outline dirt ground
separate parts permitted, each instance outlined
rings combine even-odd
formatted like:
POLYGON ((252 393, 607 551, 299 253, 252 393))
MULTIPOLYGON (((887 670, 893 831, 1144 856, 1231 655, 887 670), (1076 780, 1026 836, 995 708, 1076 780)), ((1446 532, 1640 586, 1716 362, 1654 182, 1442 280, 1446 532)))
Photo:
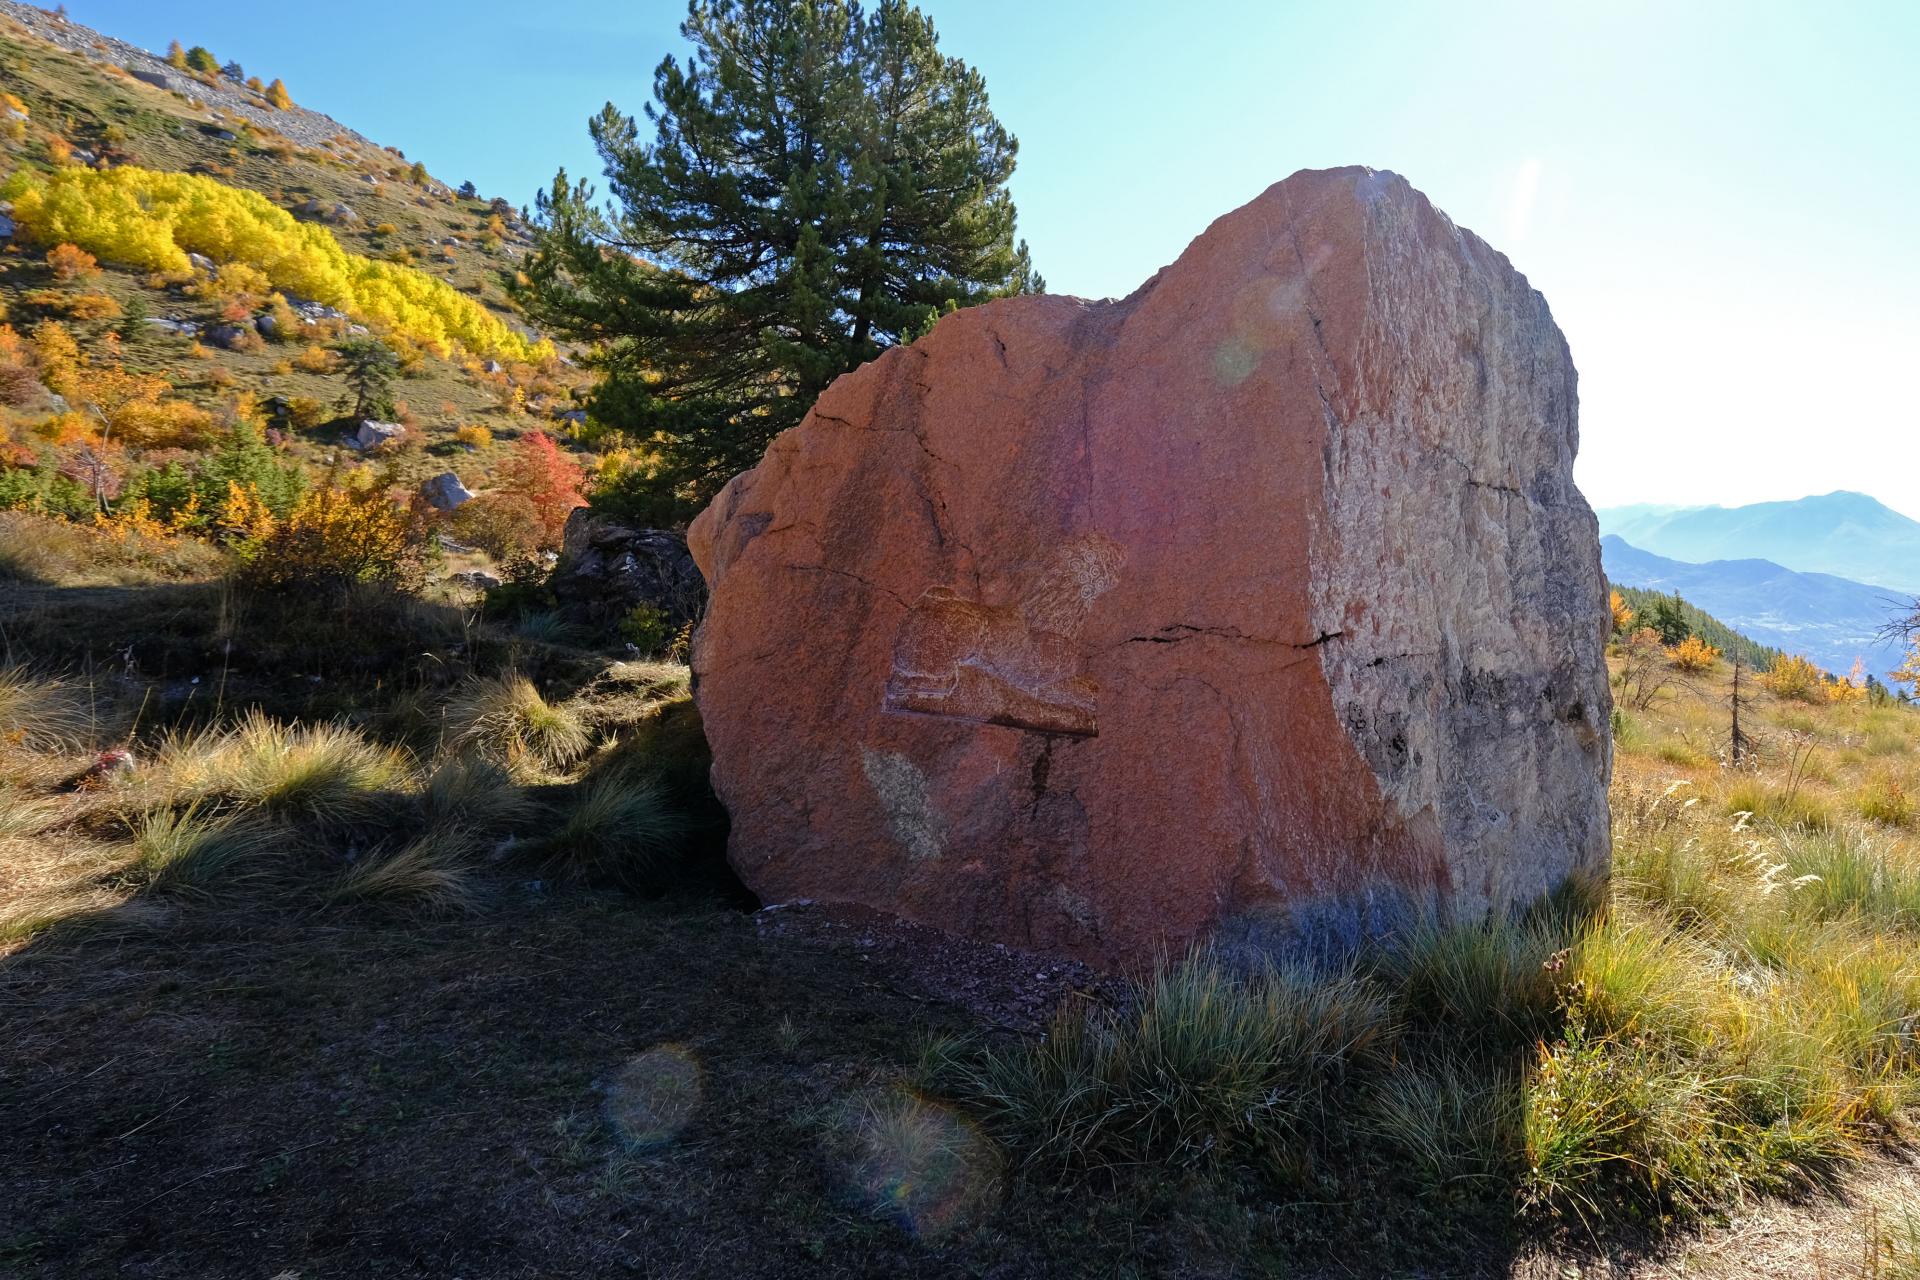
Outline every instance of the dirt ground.
POLYGON ((904 1132, 883 1122, 921 1033, 1028 1033, 1064 998, 1107 998, 1112 983, 1080 969, 995 948, 961 946, 881 918, 798 907, 757 913, 711 898, 645 903, 614 895, 546 893, 533 882, 505 882, 482 917, 427 923, 378 913, 150 907, 143 901, 42 938, 0 963, 0 1275, 23 1277, 524 1277, 566 1275, 714 1276, 1453 1275, 1692 1277, 1860 1275, 1861 1216, 1872 1202, 1893 1207, 1920 1182, 1912 1163, 1875 1165, 1846 1200, 1759 1205, 1736 1222, 1623 1261, 1566 1252, 1514 1260, 1494 1242, 1431 1268, 1361 1249, 1285 1256, 1253 1221, 1328 1212, 1312 1204, 1204 1207, 1174 1185, 1157 1204, 1083 1188, 1055 1193, 1008 1177, 962 1119, 927 1101, 904 1132))

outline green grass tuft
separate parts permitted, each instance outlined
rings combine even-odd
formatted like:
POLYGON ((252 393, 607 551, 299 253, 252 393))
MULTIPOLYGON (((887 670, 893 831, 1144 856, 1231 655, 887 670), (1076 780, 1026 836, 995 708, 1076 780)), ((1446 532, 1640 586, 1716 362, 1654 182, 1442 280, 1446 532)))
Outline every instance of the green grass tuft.
POLYGON ((1199 951, 1160 969, 1136 989, 1124 1010, 1069 1008, 1056 1018, 1042 1042, 1000 1051, 975 1049, 963 1043, 935 1043, 926 1054, 922 1069, 933 1086, 960 1100, 1021 1145, 1029 1161, 1064 1167, 1150 1160, 1201 1166, 1242 1157, 1293 1170, 1309 1158, 1311 1140, 1340 1109, 1336 1098, 1351 1072, 1374 1063, 1394 1038, 1395 1028, 1385 995, 1358 973, 1268 968, 1240 977, 1209 952, 1199 951))
POLYGON ((498 833, 514 827, 532 811, 531 799, 502 766, 483 758, 464 754, 440 762, 426 778, 420 790, 419 801, 425 825, 430 830, 458 827, 477 833, 498 833))
POLYGON ((1451 1037, 1462 1036, 1494 1053, 1532 1042, 1555 1024, 1560 1003, 1555 961, 1572 939, 1559 920, 1538 919, 1450 925, 1427 921, 1397 939, 1379 956, 1378 967, 1401 999, 1417 1027, 1451 1037))

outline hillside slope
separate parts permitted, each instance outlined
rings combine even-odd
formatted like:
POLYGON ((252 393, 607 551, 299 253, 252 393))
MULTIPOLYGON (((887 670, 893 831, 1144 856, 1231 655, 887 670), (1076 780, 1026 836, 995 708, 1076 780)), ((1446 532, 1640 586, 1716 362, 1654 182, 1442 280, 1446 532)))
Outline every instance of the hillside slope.
POLYGON ((355 147, 378 149, 370 140, 323 114, 297 104, 278 109, 266 104, 262 94, 220 77, 204 81, 167 63, 163 58, 127 42, 70 21, 40 7, 15 0, 0 0, 0 18, 9 19, 26 35, 104 67, 124 69, 143 82, 198 99, 214 110, 231 112, 259 126, 272 129, 304 145, 323 146, 339 141, 355 147))
POLYGON ((366 460, 346 444, 357 426, 338 345, 368 330, 396 350, 401 368, 390 397, 405 434, 378 454, 398 493, 437 472, 455 468, 469 489, 484 490, 512 440, 541 429, 579 451, 587 428, 573 396, 585 380, 527 327, 508 291, 531 234, 508 201, 461 193, 405 158, 314 110, 275 107, 257 82, 182 71, 153 54, 13 0, 0 0, 0 181, 7 181, 0 224, 0 505, 86 518, 71 483, 110 503, 168 465, 194 470, 234 424, 250 423, 288 464, 314 473, 366 460), (61 349, 68 337, 83 377, 142 379, 165 430, 100 432, 80 399, 60 396, 61 349), (62 501, 47 503, 62 477, 70 484, 62 501))
POLYGON ((1764 559, 1715 560, 1697 565, 1655 555, 1610 534, 1602 538, 1603 567, 1610 582, 1680 595, 1761 644, 1808 657, 1831 673, 1845 673, 1859 657, 1870 672, 1883 678, 1902 661, 1899 646, 1880 639, 1878 631, 1899 611, 1892 591, 1825 574, 1796 572, 1764 559))
POLYGON ((1909 594, 1920 594, 1920 522, 1894 511, 1865 493, 1838 491, 1791 501, 1769 502, 1733 507, 1666 507, 1643 505, 1598 510, 1601 530, 1661 556, 1694 563, 1751 558, 1763 559, 1798 572, 1828 574, 1909 594))

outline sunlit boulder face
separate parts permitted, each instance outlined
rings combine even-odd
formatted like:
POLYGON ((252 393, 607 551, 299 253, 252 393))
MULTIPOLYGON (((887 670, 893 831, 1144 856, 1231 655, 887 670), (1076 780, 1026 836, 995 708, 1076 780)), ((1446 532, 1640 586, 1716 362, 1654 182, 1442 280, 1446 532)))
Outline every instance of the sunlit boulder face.
POLYGON ((1426 913, 1467 920, 1517 909, 1608 865, 1609 694, 1603 659, 1605 604, 1595 520, 1570 478, 1577 442, 1576 371, 1546 304, 1506 260, 1394 174, 1350 168, 1297 173, 1213 225, 1175 262, 1122 302, 1027 296, 965 310, 841 380, 696 520, 689 540, 713 592, 692 659, 737 872, 765 900, 855 901, 963 935, 1123 965, 1208 935, 1241 946, 1344 950, 1426 913))

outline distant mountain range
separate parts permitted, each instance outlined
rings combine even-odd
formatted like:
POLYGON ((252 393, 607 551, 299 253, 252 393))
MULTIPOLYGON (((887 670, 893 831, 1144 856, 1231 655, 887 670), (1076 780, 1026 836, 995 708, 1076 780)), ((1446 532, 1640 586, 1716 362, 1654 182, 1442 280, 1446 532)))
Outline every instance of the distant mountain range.
POLYGON ((1643 550, 1693 564, 1758 558, 1800 573, 1825 574, 1886 588, 1882 595, 1920 596, 1920 522, 1894 511, 1868 495, 1847 490, 1790 501, 1759 503, 1736 507, 1635 505, 1598 510, 1601 534, 1614 535, 1643 550))
POLYGON ((1723 559, 1689 563, 1646 552, 1613 533, 1602 538, 1603 566, 1610 583, 1667 592, 1678 591, 1685 599, 1759 643, 1806 656, 1833 674, 1845 674, 1858 656, 1870 672, 1883 678, 1902 661, 1901 647, 1878 639, 1877 630, 1902 610, 1895 591, 1824 573, 1797 572, 1765 559, 1723 559))

